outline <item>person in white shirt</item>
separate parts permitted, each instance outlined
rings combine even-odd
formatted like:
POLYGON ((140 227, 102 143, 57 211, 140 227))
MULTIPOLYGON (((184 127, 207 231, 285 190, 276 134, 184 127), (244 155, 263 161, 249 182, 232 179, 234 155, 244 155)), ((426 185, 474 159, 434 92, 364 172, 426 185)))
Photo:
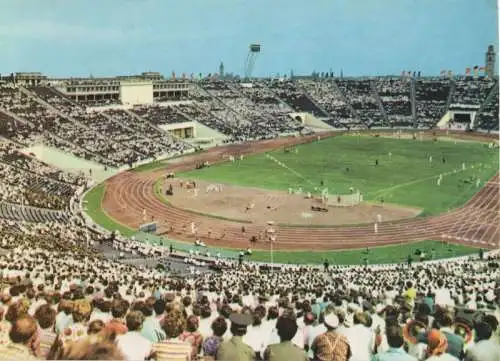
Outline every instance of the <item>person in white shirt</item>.
POLYGON ((208 318, 207 315, 202 313, 201 317, 200 317, 198 330, 203 337, 204 339, 212 335, 212 324, 215 318, 214 318, 212 314, 208 315, 208 318))
MULTIPOLYGON (((309 343, 308 347, 309 351, 308 350, 308 355, 311 359, 314 358, 314 353, 312 349, 312 347, 313 343, 317 336, 318 336, 328 331, 323 321, 324 319, 324 314, 321 314, 319 318, 319 324, 316 325, 311 328, 309 335, 309 343)), ((326 314, 326 309, 325 312, 326 314)))
POLYGON ((313 339, 313 335, 312 333, 314 329, 314 324, 316 320, 315 314, 311 312, 309 312, 304 315, 302 323, 303 323, 303 331, 302 333, 304 348, 307 353, 309 350, 310 345, 312 345, 313 339))
POLYGON ((437 281, 438 289, 435 290, 435 304, 441 306, 448 306, 452 304, 452 300, 450 290, 446 288, 444 288, 444 283, 441 279, 437 281))
POLYGON ((488 323, 483 321, 479 323, 475 326, 476 338, 476 343, 467 350, 464 361, 496 361, 500 360, 500 345, 491 337, 498 327, 498 322, 494 316, 486 316, 488 323), (493 330, 492 325, 496 328, 493 330))
POLYGON ((387 286, 384 294, 385 298, 385 302, 383 302, 387 305, 392 305, 394 300, 397 295, 397 291, 394 290, 392 286, 388 285, 390 286, 387 286))
POLYGON ((263 315, 256 311, 254 311, 253 317, 253 321, 252 325, 248 327, 247 332, 245 336, 243 336, 243 342, 250 346, 256 353, 263 351, 265 348, 266 342, 269 335, 266 330, 261 318, 263 315))
POLYGON ((350 361, 370 361, 372 356, 372 347, 374 336, 372 330, 366 326, 368 323, 368 315, 363 312, 358 312, 354 314, 353 321, 354 325, 346 331, 346 336, 349 342, 351 348, 352 354, 350 361))
POLYGON ((375 313, 371 316, 372 318, 372 327, 371 327, 374 332, 379 326, 381 333, 385 333, 385 320, 383 316, 383 313, 385 309, 385 306, 381 304, 377 304, 375 308, 375 313))
POLYGON ((116 341, 118 349, 122 352, 126 360, 144 360, 150 357, 152 353, 152 343, 139 333, 141 329, 144 321, 144 317, 142 313, 138 311, 130 311, 126 318, 126 323, 128 330, 126 334, 118 336, 116 341))

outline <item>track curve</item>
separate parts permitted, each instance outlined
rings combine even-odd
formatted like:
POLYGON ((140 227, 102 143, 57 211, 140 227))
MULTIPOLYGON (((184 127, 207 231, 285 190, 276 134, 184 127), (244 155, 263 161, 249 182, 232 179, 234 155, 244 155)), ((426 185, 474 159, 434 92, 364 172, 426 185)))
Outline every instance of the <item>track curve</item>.
MULTIPOLYGON (((485 248, 499 248, 500 238, 500 198, 499 175, 498 173, 462 207, 437 216, 423 217, 380 223, 376 235, 372 225, 354 225, 323 228, 276 226, 277 240, 272 247, 277 250, 329 250, 370 247, 431 239, 478 246, 485 248)), ((245 224, 246 233, 241 232, 242 223, 217 219, 192 213, 163 203, 154 193, 154 185, 157 179, 165 175, 165 168, 142 173, 126 172, 118 174, 105 182, 105 192, 102 207, 111 218, 136 230, 143 221, 143 210, 158 222, 158 234, 168 234, 169 238, 192 242, 194 238, 189 231, 191 222, 195 222, 199 231, 199 237, 211 246, 238 248, 248 247, 250 236, 262 233, 265 228, 265 224, 245 224)), ((179 163, 169 165, 169 172, 177 172, 192 169, 200 162, 207 161, 213 163, 221 161, 224 154, 243 155, 268 151, 282 146, 309 142, 318 136, 314 135, 309 137, 284 138, 213 148, 203 153, 186 156, 179 163)), ((269 249, 269 243, 263 241, 251 244, 254 249, 269 249)))

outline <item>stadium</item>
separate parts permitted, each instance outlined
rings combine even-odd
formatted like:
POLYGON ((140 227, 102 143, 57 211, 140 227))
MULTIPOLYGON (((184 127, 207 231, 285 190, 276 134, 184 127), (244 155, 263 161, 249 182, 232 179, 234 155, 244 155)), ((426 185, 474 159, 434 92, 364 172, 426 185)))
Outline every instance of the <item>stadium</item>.
MULTIPOLYGON (((28 359, 185 360, 335 360, 350 361, 431 360, 500 361, 500 259, 499 86, 496 45, 485 45, 483 66, 465 66, 462 75, 445 69, 435 76, 411 70, 395 75, 348 76, 330 71, 256 76, 255 71, 265 54, 266 43, 249 43, 241 76, 226 72, 223 62, 212 73, 165 73, 150 71, 129 75, 52 76, 45 72, 14 71, 0 74, 0 360, 28 359)), ((121 36, 68 27, 69 37, 85 36, 87 44, 97 34, 120 44, 121 36)), ((64 44, 64 31, 56 34, 64 44)))

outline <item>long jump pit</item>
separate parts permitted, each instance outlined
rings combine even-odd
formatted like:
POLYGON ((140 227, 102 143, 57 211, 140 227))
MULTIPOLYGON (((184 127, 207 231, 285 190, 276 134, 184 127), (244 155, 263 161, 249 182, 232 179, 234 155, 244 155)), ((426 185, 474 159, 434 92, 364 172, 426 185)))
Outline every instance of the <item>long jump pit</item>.
POLYGON ((388 204, 381 205, 365 202, 350 206, 332 206, 324 205, 316 198, 310 198, 305 194, 289 194, 288 192, 208 182, 200 180, 196 180, 196 189, 186 187, 190 180, 178 178, 165 180, 162 187, 162 193, 169 203, 176 207, 210 216, 220 217, 237 221, 261 224, 271 221, 281 224, 306 226, 308 225, 335 226, 378 222, 378 220, 391 221, 415 217, 420 213, 420 209, 388 204), (168 196, 165 192, 172 185, 173 195, 168 196), (319 207, 324 210, 313 210, 312 207, 319 207))

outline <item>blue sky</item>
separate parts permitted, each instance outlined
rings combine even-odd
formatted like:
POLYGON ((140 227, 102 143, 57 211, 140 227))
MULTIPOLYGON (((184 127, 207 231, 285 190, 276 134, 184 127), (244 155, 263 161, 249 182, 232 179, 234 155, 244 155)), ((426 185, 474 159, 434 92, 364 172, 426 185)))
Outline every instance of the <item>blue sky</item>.
POLYGON ((493 43, 498 50, 497 0, 181 0, 0 0, 0 73, 20 71, 40 71, 52 76, 97 76, 139 73, 143 71, 159 71, 169 76, 174 69, 178 73, 216 72, 220 61, 224 62, 227 72, 243 73, 243 66, 249 43, 258 42, 262 44, 262 52, 256 60, 254 75, 265 76, 277 73, 288 73, 292 67, 296 74, 332 69, 337 75, 342 67, 345 75, 400 74, 401 70, 421 70, 424 75, 438 74, 441 69, 449 69, 462 74, 466 66, 483 65, 486 46, 493 43))

